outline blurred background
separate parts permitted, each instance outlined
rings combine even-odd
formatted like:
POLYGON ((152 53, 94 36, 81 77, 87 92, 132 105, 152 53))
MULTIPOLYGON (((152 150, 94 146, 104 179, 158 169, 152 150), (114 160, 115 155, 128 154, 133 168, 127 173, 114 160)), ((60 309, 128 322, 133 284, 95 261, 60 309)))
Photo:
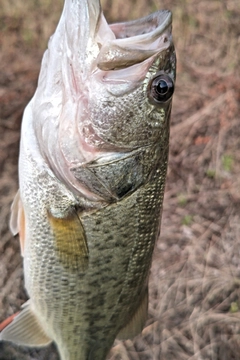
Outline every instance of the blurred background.
MULTIPOLYGON (((108 21, 112 22, 138 18, 160 9, 170 9, 173 13, 173 34, 178 59, 176 92, 174 96, 172 116, 169 166, 160 239, 156 245, 150 279, 150 294, 149 319, 142 334, 133 340, 116 342, 109 356, 112 360, 166 360, 199 359, 224 360, 239 359, 240 355, 240 117, 240 4, 239 0, 127 0, 103 0, 102 5, 108 21)), ((36 88, 41 59, 49 37, 54 31, 62 9, 63 0, 1 0, 0 7, 0 321, 16 312, 27 299, 23 285, 22 262, 17 238, 13 238, 8 228, 10 205, 18 187, 17 164, 21 119, 24 108, 32 96, 36 88)), ((54 345, 42 350, 28 349, 0 342, 0 360, 58 360, 54 345)))

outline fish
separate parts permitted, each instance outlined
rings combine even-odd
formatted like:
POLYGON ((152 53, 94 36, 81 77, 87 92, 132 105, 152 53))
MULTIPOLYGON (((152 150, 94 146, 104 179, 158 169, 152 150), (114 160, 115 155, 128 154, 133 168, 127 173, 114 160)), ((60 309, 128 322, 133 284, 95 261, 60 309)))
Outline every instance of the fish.
POLYGON ((36 92, 25 109, 22 123, 19 162, 19 189, 12 204, 10 226, 14 235, 19 234, 24 270, 25 287, 30 299, 22 306, 18 314, 5 323, 0 334, 1 341, 11 341, 19 345, 34 347, 46 346, 52 342, 56 344, 61 360, 105 360, 116 338, 127 339, 132 338, 141 332, 147 319, 148 305, 148 281, 154 246, 159 236, 169 148, 169 126, 176 74, 176 58, 172 35, 172 16, 169 10, 161 10, 139 19, 120 23, 108 24, 104 16, 99 0, 65 0, 63 11, 55 32, 50 39, 42 61, 36 92))

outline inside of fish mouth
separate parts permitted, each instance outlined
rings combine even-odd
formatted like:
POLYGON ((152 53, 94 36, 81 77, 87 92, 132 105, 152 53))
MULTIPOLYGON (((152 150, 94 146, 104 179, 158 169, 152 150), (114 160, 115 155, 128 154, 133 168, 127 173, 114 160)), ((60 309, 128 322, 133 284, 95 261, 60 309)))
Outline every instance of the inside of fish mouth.
POLYGON ((112 31, 114 32, 116 39, 122 39, 131 37, 141 35, 147 34, 152 32, 162 25, 160 24, 165 21, 166 16, 169 12, 164 10, 162 11, 158 11, 154 13, 140 19, 126 22, 118 23, 111 24, 109 25, 112 31))

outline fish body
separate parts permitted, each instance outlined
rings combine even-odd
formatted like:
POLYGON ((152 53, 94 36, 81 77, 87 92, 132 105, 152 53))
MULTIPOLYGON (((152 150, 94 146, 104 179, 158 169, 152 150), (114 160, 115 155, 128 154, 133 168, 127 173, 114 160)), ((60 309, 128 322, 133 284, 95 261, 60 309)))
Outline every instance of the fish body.
POLYGON ((171 12, 160 11, 142 19, 124 23, 108 25, 104 17, 98 0, 65 0, 62 16, 44 56, 36 93, 25 110, 22 125, 19 165, 19 178, 20 188, 12 207, 11 229, 15 233, 19 232, 24 265, 25 286, 30 299, 11 323, 1 333, 1 339, 29 346, 44 346, 52 341, 56 343, 62 360, 104 360, 116 337, 123 339, 135 336, 141 331, 147 316, 148 293, 147 288, 149 271, 154 245, 159 234, 162 205, 167 168, 169 127, 172 96, 174 88, 176 59, 171 35, 171 12))

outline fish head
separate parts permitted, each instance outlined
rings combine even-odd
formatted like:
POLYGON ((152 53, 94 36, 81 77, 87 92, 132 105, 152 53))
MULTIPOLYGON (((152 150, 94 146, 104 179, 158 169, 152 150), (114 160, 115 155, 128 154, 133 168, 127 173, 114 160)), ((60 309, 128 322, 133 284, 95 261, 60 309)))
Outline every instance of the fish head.
POLYGON ((159 142, 168 131, 170 113, 175 80, 176 60, 171 31, 172 16, 170 11, 158 11, 146 17, 137 20, 109 25, 102 12, 99 0, 66 0, 62 16, 56 31, 49 42, 48 50, 44 57, 37 90, 33 100, 34 124, 41 152, 57 175, 63 180, 77 187, 71 169, 93 161, 107 153, 127 152, 159 142))
POLYGON ((158 141, 168 118, 174 88, 175 74, 175 55, 171 32, 171 13, 167 11, 160 11, 138 20, 120 24, 110 25, 110 29, 114 32, 115 39, 102 44, 96 62, 96 70, 89 78, 89 116, 80 123, 79 129, 84 135, 87 142, 102 149, 119 148, 126 151, 148 145, 158 141))

